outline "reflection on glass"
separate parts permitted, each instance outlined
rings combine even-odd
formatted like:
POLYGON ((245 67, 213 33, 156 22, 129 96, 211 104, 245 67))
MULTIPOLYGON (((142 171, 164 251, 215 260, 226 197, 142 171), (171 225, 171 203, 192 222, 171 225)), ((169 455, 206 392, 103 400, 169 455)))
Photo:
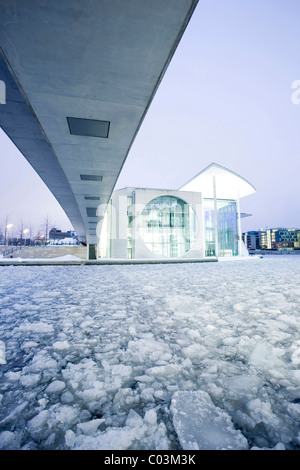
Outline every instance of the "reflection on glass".
POLYGON ((196 239, 197 233, 197 222, 196 215, 191 206, 181 199, 171 196, 161 196, 150 201, 143 210, 140 220, 140 235, 147 248, 157 255, 171 258, 180 257, 189 250, 196 239))
MULTIPOLYGON (((238 253, 238 242, 237 219, 237 210, 235 201, 225 200, 217 200, 217 209, 218 243, 218 256, 236 256, 238 253)), ((214 205, 214 199, 204 199, 204 212, 205 234, 205 256, 216 256, 215 218, 214 205)))

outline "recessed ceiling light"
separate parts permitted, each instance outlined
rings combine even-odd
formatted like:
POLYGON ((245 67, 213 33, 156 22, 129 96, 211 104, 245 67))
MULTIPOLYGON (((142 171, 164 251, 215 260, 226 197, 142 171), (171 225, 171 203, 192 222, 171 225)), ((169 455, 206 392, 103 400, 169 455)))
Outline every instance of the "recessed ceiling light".
POLYGON ((92 196, 84 196, 84 199, 87 200, 100 200, 100 197, 92 196))
POLYGON ((86 208, 87 216, 90 217, 97 217, 96 211, 97 213, 97 208, 95 207, 88 207, 86 208))
POLYGON ((108 138, 110 123, 109 121, 90 119, 79 118, 71 117, 67 117, 67 120, 70 132, 73 135, 85 136, 94 137, 108 138))
POLYGON ((102 181, 103 177, 104 176, 98 175, 91 175, 81 174, 80 176, 81 180, 86 181, 102 181))

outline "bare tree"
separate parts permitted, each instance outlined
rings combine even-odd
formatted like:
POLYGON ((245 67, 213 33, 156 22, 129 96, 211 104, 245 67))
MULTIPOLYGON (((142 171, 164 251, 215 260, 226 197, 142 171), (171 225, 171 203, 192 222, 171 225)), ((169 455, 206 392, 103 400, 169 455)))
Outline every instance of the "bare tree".
POLYGON ((31 223, 29 225, 25 224, 23 224, 23 219, 19 225, 19 229, 21 245, 23 244, 28 246, 29 245, 31 244, 32 233, 33 231, 31 223))
POLYGON ((44 233, 44 237, 45 243, 48 239, 49 233, 49 228, 51 223, 49 219, 49 216, 47 215, 43 222, 42 226, 44 233))
POLYGON ((32 243, 33 237, 33 227, 30 221, 29 226, 29 245, 33 244, 32 243))
POLYGON ((9 215, 6 215, 5 219, 4 232, 4 244, 7 245, 9 244, 9 231, 12 227, 12 224, 9 223, 9 215))
POLYGON ((19 235, 18 238, 20 242, 21 247, 23 243, 24 226, 23 220, 21 220, 18 226, 18 231, 19 235))

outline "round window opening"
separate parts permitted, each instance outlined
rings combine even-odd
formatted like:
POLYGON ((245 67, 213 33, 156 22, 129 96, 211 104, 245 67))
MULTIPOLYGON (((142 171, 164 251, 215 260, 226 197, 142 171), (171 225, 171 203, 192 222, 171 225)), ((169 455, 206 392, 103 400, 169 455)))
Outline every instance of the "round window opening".
POLYGON ((185 253, 190 250, 197 237, 197 218, 195 213, 191 206, 181 199, 173 196, 161 196, 150 201, 145 207, 140 218, 140 235, 146 247, 156 255, 171 258, 181 257, 185 253))

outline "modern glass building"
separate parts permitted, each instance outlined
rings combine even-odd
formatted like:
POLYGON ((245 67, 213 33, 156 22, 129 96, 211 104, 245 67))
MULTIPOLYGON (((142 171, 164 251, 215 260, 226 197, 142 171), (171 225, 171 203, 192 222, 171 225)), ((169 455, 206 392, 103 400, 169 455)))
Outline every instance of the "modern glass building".
POLYGON ((103 258, 169 259, 176 258, 193 258, 197 259, 214 256, 219 257, 244 255, 248 250, 243 251, 244 246, 241 235, 241 220, 239 204, 240 198, 251 194, 255 192, 254 187, 243 178, 231 171, 219 165, 213 163, 186 184, 177 190, 134 188, 125 188, 114 192, 111 198, 102 228, 99 246, 99 255, 103 258))

